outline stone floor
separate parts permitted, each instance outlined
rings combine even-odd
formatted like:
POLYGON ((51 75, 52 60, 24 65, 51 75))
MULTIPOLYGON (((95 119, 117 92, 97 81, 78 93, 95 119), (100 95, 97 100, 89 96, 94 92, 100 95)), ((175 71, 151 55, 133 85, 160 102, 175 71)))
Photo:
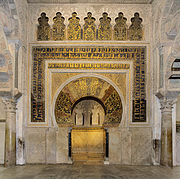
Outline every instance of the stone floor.
POLYGON ((56 179, 54 178, 63 179, 117 179, 115 178, 122 179, 180 179, 180 167, 169 168, 160 166, 132 166, 110 165, 87 165, 76 164, 72 165, 34 165, 18 166, 10 168, 8 168, 0 167, 0 179, 56 179))

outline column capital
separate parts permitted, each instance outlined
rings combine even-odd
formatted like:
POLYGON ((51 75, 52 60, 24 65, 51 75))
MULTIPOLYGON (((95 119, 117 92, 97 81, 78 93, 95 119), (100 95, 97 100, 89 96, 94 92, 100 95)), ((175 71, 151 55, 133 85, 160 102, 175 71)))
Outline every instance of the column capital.
POLYGON ((175 99, 169 98, 164 98, 160 99, 161 108, 160 106, 160 108, 162 112, 172 112, 173 105, 175 101, 173 100, 175 99))
POLYGON ((12 112, 16 112, 16 107, 17 101, 13 98, 11 98, 3 97, 3 102, 5 105, 6 112, 7 111, 12 112))

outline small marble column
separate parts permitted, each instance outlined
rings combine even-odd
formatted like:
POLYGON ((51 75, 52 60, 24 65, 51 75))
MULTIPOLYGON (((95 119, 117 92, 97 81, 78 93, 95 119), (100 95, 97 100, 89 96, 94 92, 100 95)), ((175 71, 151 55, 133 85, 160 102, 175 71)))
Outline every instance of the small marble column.
POLYGON ((162 99, 164 100, 160 100, 161 106, 161 151, 160 164, 166 166, 172 166, 172 132, 172 110, 173 100, 167 99, 162 99))
POLYGON ((16 164, 16 103, 15 99, 11 99, 13 98, 9 99, 5 99, 3 100, 6 105, 6 121, 5 138, 5 163, 4 161, 5 167, 7 167, 12 166, 16 164))

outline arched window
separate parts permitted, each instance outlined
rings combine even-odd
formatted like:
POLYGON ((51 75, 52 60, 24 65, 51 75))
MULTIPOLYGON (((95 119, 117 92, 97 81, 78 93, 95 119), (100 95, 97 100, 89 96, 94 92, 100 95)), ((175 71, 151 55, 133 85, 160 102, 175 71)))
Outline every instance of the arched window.
POLYGON ((175 59, 171 67, 171 69, 172 75, 168 78, 173 80, 180 79, 180 58, 176 59, 175 59))

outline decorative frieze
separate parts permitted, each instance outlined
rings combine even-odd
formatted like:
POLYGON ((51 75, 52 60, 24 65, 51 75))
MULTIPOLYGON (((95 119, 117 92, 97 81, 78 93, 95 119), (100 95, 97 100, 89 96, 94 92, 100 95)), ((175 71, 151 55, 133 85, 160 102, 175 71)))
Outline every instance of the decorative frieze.
POLYGON ((99 19, 99 23, 98 27, 95 23, 96 19, 92 17, 92 13, 90 12, 87 13, 87 17, 84 18, 85 23, 84 23, 83 27, 81 27, 80 22, 80 18, 78 17, 76 12, 72 12, 72 17, 68 18, 69 23, 67 27, 67 36, 65 35, 66 29, 66 27, 64 23, 65 19, 60 12, 57 12, 55 17, 53 19, 54 25, 53 23, 52 27, 52 29, 48 23, 49 19, 48 17, 47 17, 45 12, 42 12, 40 17, 38 19, 39 24, 37 28, 37 40, 39 41, 58 40, 85 40, 89 41, 102 40, 119 40, 124 41, 128 40, 135 41, 139 41, 143 40, 143 28, 142 21, 143 21, 138 12, 137 14, 137 11, 131 19, 131 23, 132 23, 129 28, 129 30, 127 24, 126 25, 127 18, 124 17, 122 12, 118 12, 118 17, 115 18, 115 23, 116 23, 113 28, 110 21, 113 20, 109 17, 107 11, 106 13, 105 11, 99 19))

